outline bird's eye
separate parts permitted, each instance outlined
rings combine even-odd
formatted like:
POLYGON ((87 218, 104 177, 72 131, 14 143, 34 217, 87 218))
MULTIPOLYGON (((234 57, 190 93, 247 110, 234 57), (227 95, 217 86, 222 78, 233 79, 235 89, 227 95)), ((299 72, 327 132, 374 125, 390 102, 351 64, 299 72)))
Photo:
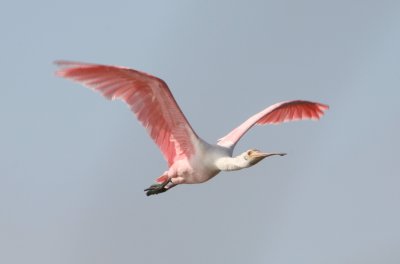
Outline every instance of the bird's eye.
POLYGON ((249 157, 252 153, 252 151, 250 149, 247 153, 248 156, 249 154, 249 157))

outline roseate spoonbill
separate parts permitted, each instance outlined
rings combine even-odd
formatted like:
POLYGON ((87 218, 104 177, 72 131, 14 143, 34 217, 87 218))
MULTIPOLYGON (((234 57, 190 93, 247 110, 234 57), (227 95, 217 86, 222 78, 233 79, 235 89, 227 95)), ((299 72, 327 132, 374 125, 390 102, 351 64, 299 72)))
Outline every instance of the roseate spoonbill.
POLYGON ((275 104, 252 116, 225 136, 218 140, 217 144, 213 145, 204 141, 196 134, 180 109, 167 85, 163 80, 143 72, 123 67, 65 61, 55 61, 60 68, 55 75, 79 82, 100 93, 108 99, 120 99, 126 103, 135 114, 138 119, 147 130, 150 136, 160 149, 168 163, 168 170, 156 179, 156 183, 145 189, 147 196, 162 193, 179 184, 193 184, 205 182, 217 175, 221 171, 231 171, 251 167, 267 157, 277 155, 284 156, 286 153, 272 153, 262 152, 256 149, 250 149, 237 156, 232 156, 234 148, 239 139, 254 125, 275 124, 290 121, 308 119, 319 120, 329 107, 324 104, 302 100, 286 101, 275 104))

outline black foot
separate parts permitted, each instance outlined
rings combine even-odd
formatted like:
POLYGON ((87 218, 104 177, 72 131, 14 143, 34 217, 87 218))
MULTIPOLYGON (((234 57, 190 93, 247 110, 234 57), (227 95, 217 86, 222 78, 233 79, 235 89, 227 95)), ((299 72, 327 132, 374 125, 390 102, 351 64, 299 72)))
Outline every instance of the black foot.
POLYGON ((147 197, 148 196, 153 195, 165 192, 169 189, 165 188, 166 185, 172 181, 170 179, 164 182, 165 183, 155 184, 151 185, 149 188, 145 189, 147 197))

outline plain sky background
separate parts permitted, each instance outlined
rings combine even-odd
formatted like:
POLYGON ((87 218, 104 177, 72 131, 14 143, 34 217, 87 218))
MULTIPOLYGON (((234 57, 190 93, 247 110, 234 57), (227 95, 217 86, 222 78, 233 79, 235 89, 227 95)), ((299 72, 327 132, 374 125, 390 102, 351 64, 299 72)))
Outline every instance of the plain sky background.
POLYGON ((0 3, 0 85, 1 93, 0 116, 0 263, 9 264, 200 263, 276 263, 281 264, 400 263, 400 121, 400 1, 296 1, 46 1, 34 1, 4 1, 0 3), (160 196, 146 197, 143 190, 167 168, 162 155, 125 105, 120 102, 111 102, 75 83, 54 77, 56 58, 127 66, 151 73, 165 80, 195 130, 206 140, 213 143, 254 113, 276 102, 293 99, 307 99, 329 104, 331 108, 320 122, 297 122, 276 126, 256 127, 239 142, 235 154, 250 148, 287 152, 288 156, 270 158, 247 170, 221 174, 205 184, 180 186, 160 196))

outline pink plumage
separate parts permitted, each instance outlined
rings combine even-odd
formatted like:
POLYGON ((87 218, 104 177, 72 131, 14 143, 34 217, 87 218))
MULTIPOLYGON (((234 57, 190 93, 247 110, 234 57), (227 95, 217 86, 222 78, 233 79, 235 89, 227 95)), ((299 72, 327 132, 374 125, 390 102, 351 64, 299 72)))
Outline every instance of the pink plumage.
POLYGON ((166 83, 162 80, 158 78, 142 72, 122 67, 101 65, 64 61, 57 61, 56 64, 62 67, 55 73, 59 76, 77 81, 100 93, 107 98, 112 100, 119 99, 125 102, 136 115, 139 120, 147 130, 154 142, 158 145, 169 165, 173 164, 174 160, 184 157, 189 158, 194 153, 194 149, 192 140, 197 137, 177 104, 166 83))
POLYGON ((309 119, 317 120, 321 118, 328 106, 320 103, 300 100, 282 102, 273 105, 254 115, 218 141, 216 145, 209 144, 196 135, 189 123, 180 109, 166 83, 162 80, 146 73, 124 67, 64 61, 55 62, 60 68, 55 75, 76 81, 100 93, 107 98, 112 100, 119 99, 125 102, 147 130, 150 136, 160 149, 168 163, 168 170, 156 179, 156 183, 146 189, 148 195, 162 193, 179 184, 185 184, 201 183, 210 179, 222 171, 229 171, 243 169, 254 165, 266 157, 277 155, 282 156, 286 153, 266 153, 255 149, 251 149, 235 157, 232 156, 234 147, 240 138, 254 125, 275 124, 289 121, 309 119))
POLYGON ((247 120, 224 137, 218 140, 218 145, 226 147, 233 147, 238 141, 250 128, 256 124, 260 125, 271 124, 279 124, 284 122, 302 120, 310 119, 315 120, 319 120, 323 115, 325 110, 329 109, 329 106, 324 104, 300 100, 296 100, 292 101, 288 101, 275 104, 254 115, 247 120))

